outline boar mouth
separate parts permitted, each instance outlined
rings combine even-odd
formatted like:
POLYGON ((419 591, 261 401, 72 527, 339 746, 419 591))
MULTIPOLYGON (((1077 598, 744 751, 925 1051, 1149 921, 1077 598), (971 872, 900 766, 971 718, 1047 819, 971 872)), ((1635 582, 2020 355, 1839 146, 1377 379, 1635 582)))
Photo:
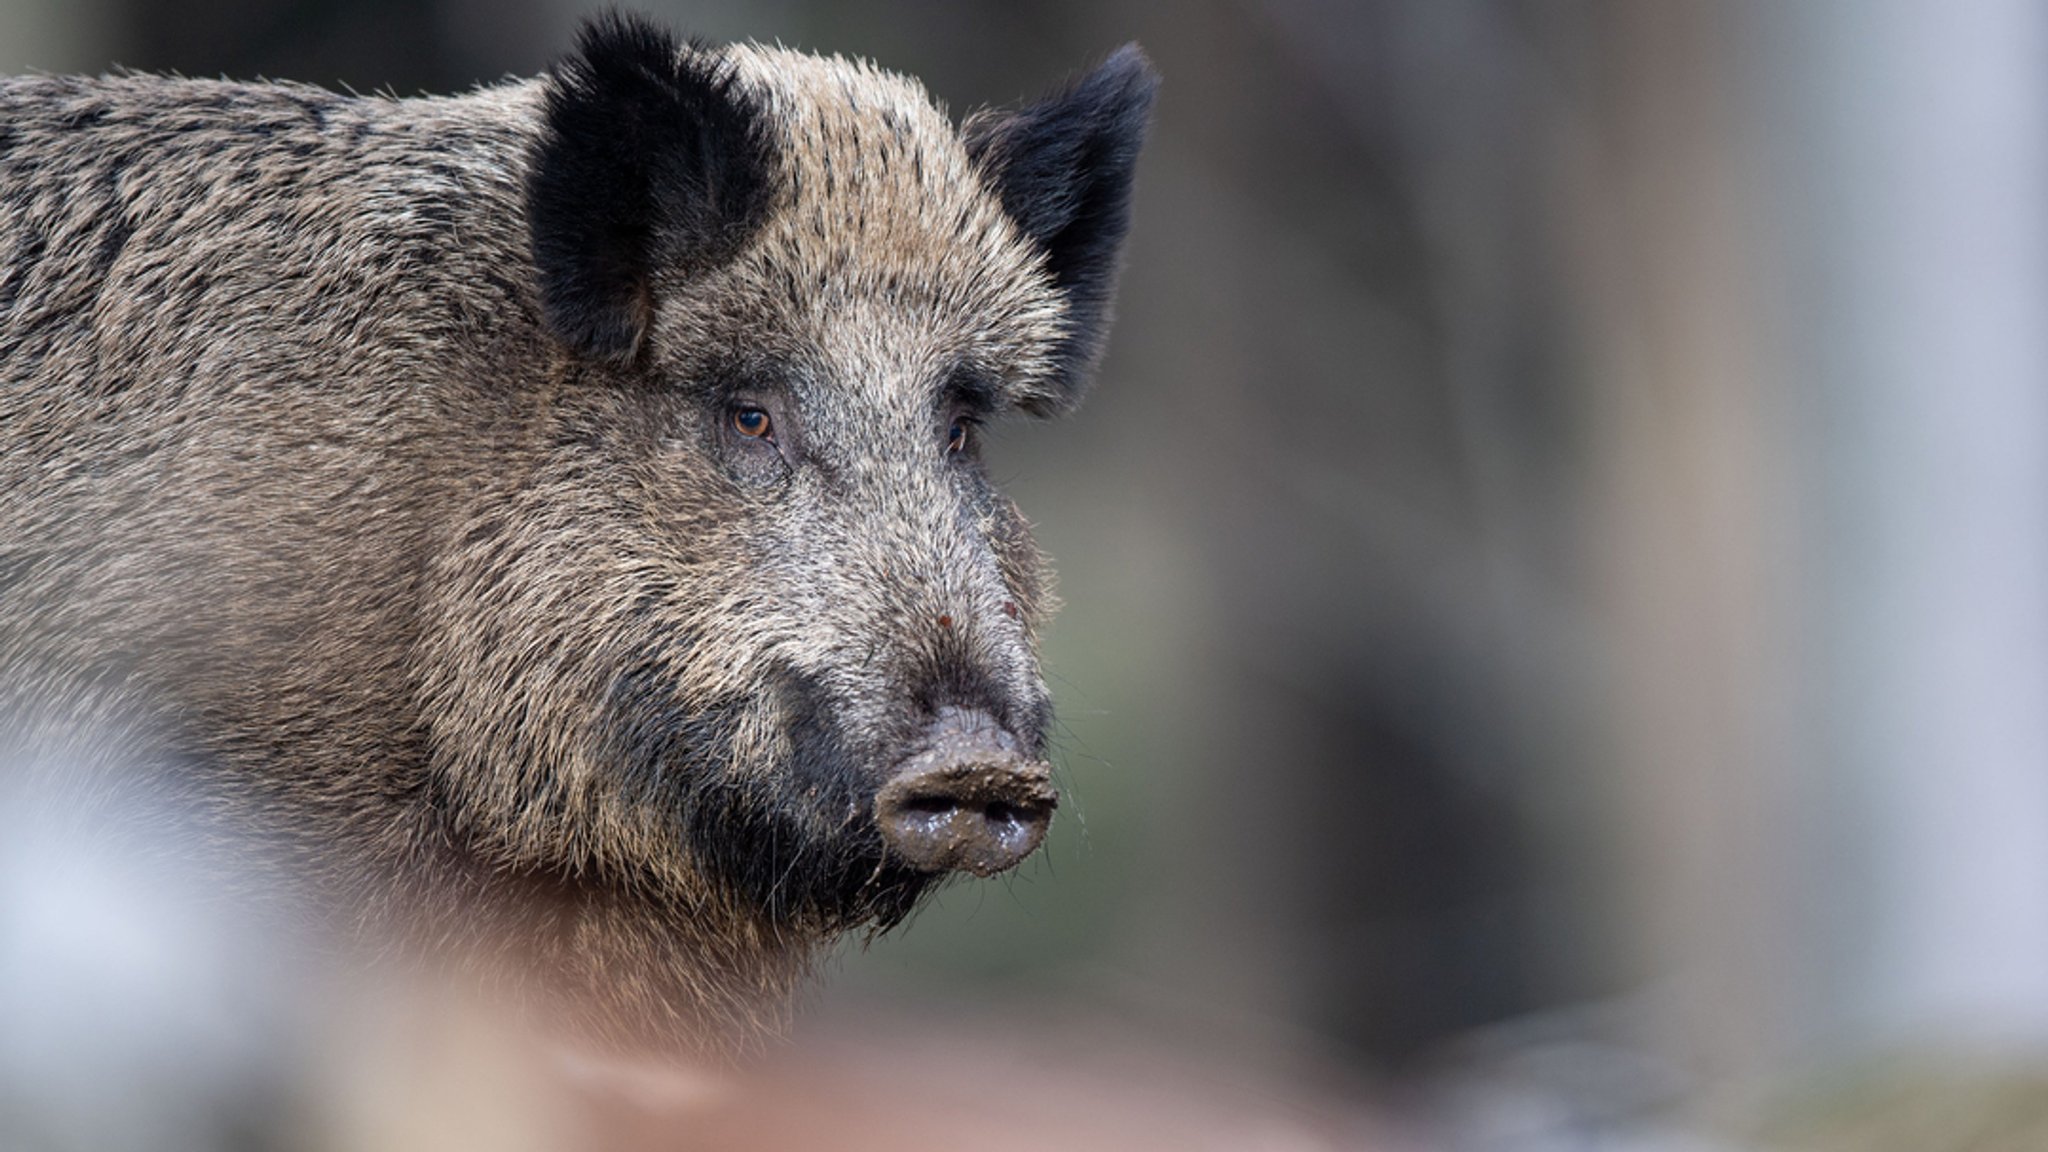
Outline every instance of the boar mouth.
POLYGON ((678 707, 658 664, 651 662, 614 684, 612 743, 633 793, 675 814, 688 849, 709 880, 732 891, 774 923, 820 931, 896 926, 948 873, 963 872, 985 877, 1010 869, 1040 848, 1058 800, 1049 766, 988 711, 942 705, 909 744, 910 753, 877 774, 878 749, 846 732, 831 696, 813 678, 791 669, 777 669, 762 697, 689 710, 678 707), (789 736, 790 760, 737 771, 731 749, 746 744, 739 733, 758 722, 766 702, 789 736))

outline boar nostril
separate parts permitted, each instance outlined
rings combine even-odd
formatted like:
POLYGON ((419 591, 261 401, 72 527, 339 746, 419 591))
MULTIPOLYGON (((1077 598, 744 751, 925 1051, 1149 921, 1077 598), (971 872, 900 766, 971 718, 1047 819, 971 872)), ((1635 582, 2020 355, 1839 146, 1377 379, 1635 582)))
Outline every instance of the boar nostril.
POLYGON ((1023 757, 1015 740, 984 714, 947 709, 928 732, 926 748, 906 761, 877 793, 875 812, 878 826, 890 851, 918 869, 936 872, 961 869, 984 877, 1010 868, 1034 851, 1042 841, 1057 802, 1048 765, 1023 757))

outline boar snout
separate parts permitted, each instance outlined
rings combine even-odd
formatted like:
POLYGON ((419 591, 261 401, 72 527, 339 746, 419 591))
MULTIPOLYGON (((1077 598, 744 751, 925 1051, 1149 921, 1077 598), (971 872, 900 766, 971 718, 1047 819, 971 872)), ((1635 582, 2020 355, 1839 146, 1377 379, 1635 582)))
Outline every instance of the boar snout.
POLYGON ((944 707, 927 730, 923 749, 902 763, 876 795, 876 820, 888 849, 917 869, 934 872, 963 869, 983 878, 1012 867, 1036 849, 1043 839, 1058 798, 1046 763, 1027 758, 1015 737, 985 712, 944 707))

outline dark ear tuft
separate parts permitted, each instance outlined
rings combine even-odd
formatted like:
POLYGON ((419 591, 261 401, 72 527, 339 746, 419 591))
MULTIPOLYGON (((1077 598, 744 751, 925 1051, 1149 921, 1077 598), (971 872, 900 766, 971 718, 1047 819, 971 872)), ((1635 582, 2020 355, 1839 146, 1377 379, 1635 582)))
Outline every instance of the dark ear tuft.
POLYGON ((961 129, 970 154, 1023 232, 1047 251, 1049 267, 1069 302, 1070 332, 1061 354, 1063 387, 1069 402, 1077 398, 1100 352, 1108 322, 1122 242, 1127 231, 1133 171, 1159 79, 1141 50, 1133 43, 1118 50, 1097 69, 1056 96, 1018 110, 987 110, 971 116, 961 129))
POLYGON ((692 274, 727 261, 759 227, 771 204, 773 152, 765 116, 736 84, 730 64, 695 43, 686 49, 669 34, 638 18, 608 13, 583 26, 575 53, 553 67, 546 82, 543 130, 530 158, 526 195, 533 250, 546 320, 558 338, 583 355, 623 365, 636 359, 652 315, 656 269, 692 274))

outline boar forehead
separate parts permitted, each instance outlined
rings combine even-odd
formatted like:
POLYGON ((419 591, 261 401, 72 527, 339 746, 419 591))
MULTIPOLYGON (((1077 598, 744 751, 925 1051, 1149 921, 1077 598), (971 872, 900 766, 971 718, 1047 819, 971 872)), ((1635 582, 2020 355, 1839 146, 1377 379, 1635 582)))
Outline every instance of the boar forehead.
POLYGON ((1044 254, 1024 238, 983 181, 950 121, 916 81, 858 62, 753 46, 727 48, 746 93, 760 104, 777 136, 777 205, 743 252, 698 282, 666 285, 655 329, 655 348, 671 369, 693 375, 710 359, 749 364, 802 363, 838 387, 854 386, 895 412, 923 412, 944 373, 961 367, 998 386, 1000 407, 1045 404, 1057 392, 1057 348, 1065 333, 1067 306, 1046 268, 1044 254))

